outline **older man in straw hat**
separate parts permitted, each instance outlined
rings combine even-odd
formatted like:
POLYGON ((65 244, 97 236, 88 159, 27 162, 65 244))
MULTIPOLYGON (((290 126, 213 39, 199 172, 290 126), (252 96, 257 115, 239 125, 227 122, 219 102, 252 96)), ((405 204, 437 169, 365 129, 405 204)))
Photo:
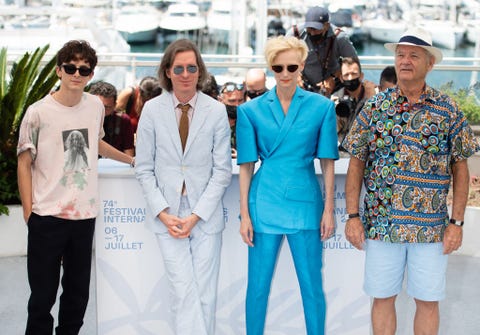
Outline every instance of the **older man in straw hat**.
POLYGON ((346 182, 346 238, 358 249, 366 250, 364 291, 373 298, 372 313, 373 334, 395 334, 396 328, 395 298, 401 292, 405 269, 407 293, 414 298, 417 307, 414 322, 414 334, 437 334, 439 329, 439 301, 445 297, 445 281, 448 255, 459 248, 462 242, 462 229, 468 192, 469 178, 467 158, 480 149, 464 115, 452 99, 426 84, 426 76, 436 63, 442 61, 442 54, 440 50, 432 46, 431 37, 424 29, 410 28, 400 39, 398 43, 388 43, 384 46, 395 53, 395 67, 398 81, 396 86, 378 94, 368 101, 355 121, 343 144, 351 155, 346 182), (446 200, 451 182, 453 180, 453 206, 449 216, 446 200), (365 187, 364 208, 361 217, 359 202, 363 179, 365 187))

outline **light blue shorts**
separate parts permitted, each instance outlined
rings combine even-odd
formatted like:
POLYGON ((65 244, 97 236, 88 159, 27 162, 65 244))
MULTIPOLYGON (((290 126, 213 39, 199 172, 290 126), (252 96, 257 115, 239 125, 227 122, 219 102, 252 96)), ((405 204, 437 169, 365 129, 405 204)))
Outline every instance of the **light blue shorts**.
POLYGON ((439 301, 445 299, 446 273, 448 256, 443 254, 443 243, 390 243, 372 240, 367 240, 366 246, 365 275, 364 290, 367 295, 378 298, 386 298, 394 296, 401 292, 405 271, 407 272, 407 294, 417 299, 424 301, 439 301))

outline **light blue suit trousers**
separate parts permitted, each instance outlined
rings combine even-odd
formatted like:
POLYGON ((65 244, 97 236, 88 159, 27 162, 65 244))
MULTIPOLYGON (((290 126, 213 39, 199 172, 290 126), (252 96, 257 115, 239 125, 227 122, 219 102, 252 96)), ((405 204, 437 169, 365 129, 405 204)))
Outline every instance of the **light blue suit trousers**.
MULTIPOLYGON (((222 233, 205 234, 198 226, 200 222, 192 229, 190 237, 182 239, 175 239, 167 233, 157 233, 156 237, 164 260, 166 273, 169 280, 171 292, 171 308, 174 318, 174 334, 179 335, 215 335, 215 321, 216 297, 222 239, 222 233)), ((179 217, 190 216, 191 210, 186 196, 182 196, 179 212, 179 217)))

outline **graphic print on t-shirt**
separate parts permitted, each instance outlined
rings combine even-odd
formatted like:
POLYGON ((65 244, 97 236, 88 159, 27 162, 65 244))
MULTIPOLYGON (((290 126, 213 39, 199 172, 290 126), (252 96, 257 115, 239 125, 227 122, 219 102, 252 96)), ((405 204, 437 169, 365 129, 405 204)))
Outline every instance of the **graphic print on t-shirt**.
POLYGON ((62 132, 64 147, 64 171, 78 171, 82 170, 87 169, 89 165, 88 160, 88 128, 82 129, 67 130, 62 132))

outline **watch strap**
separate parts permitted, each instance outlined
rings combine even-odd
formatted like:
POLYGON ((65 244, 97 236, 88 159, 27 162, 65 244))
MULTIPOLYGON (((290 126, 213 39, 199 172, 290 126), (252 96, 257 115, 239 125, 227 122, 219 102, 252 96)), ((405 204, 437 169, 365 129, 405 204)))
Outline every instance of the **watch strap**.
POLYGON ((452 218, 450 218, 449 222, 450 224, 454 224, 454 225, 462 227, 464 225, 464 221, 459 221, 452 218))
POLYGON ((360 215, 357 211, 357 213, 348 214, 348 219, 350 219, 360 217, 360 215))

